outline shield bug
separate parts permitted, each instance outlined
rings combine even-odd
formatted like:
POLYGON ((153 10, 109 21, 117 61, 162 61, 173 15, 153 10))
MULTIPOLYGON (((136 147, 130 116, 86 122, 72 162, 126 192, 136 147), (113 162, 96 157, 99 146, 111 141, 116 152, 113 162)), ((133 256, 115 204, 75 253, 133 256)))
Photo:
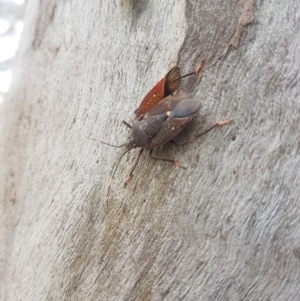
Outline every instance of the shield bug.
MULTIPOLYGON (((135 112, 135 117, 130 124, 125 121, 122 123, 131 129, 131 135, 127 143, 118 146, 93 138, 89 138, 103 144, 118 148, 126 146, 126 150, 122 154, 118 161, 111 171, 109 184, 106 197, 107 201, 110 191, 111 185, 117 169, 124 155, 131 150, 135 148, 140 148, 138 155, 129 175, 126 180, 125 185, 129 182, 144 150, 148 150, 151 159, 170 162, 179 167, 184 168, 179 162, 173 159, 158 157, 153 156, 153 149, 166 143, 173 140, 192 120, 197 114, 200 109, 200 104, 198 100, 190 98, 186 93, 179 92, 175 95, 173 94, 179 90, 181 79, 185 77, 198 74, 202 65, 201 62, 194 71, 185 75, 181 76, 180 69, 177 65, 171 69, 164 78, 159 81, 148 93, 142 101, 139 107, 135 112)), ((181 146, 191 142, 210 131, 216 127, 229 124, 231 120, 226 120, 215 124, 205 131, 182 143, 174 143, 181 146)))

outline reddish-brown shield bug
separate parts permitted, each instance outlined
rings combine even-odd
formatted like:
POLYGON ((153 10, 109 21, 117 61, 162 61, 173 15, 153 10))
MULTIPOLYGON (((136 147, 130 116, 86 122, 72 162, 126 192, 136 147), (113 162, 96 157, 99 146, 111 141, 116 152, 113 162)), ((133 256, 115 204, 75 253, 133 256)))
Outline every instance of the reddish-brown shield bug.
MULTIPOLYGON (((154 148, 173 140, 191 121, 199 111, 200 107, 199 101, 195 99, 190 99, 187 94, 180 92, 175 95, 172 94, 179 90, 181 79, 194 74, 198 74, 201 68, 201 62, 194 71, 183 76, 181 76, 179 67, 173 67, 162 80, 157 83, 144 98, 139 107, 135 112, 136 117, 132 120, 132 125, 124 121, 122 122, 131 129, 131 136, 128 142, 119 146, 113 145, 93 138, 89 138, 104 144, 115 147, 121 147, 126 146, 126 150, 121 156, 119 160, 112 170, 110 176, 110 180, 107 193, 107 200, 114 176, 123 156, 133 148, 140 148, 140 151, 128 177, 125 184, 129 182, 133 175, 134 170, 138 164, 141 155, 144 149, 149 150, 150 158, 157 160, 167 161, 172 163, 179 167, 182 167, 178 161, 171 159, 158 157, 154 157, 152 154, 154 148)), ((199 137, 207 133, 216 127, 230 124, 230 119, 222 122, 217 123, 202 133, 195 136, 191 139, 178 145, 184 145, 193 141, 199 137)))

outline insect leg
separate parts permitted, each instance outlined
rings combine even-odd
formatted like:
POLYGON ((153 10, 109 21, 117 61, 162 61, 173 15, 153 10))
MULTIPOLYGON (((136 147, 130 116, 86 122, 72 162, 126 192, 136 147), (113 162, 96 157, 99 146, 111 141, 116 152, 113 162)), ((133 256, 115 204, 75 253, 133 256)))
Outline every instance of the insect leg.
POLYGON ((122 123, 128 127, 128 128, 132 129, 132 126, 130 124, 123 120, 122 123))
POLYGON ((227 121, 218 122, 214 125, 205 131, 195 136, 190 137, 188 140, 182 143, 179 143, 175 141, 170 141, 173 143, 178 146, 183 146, 189 143, 191 143, 195 141, 198 138, 206 134, 215 128, 218 127, 230 124, 233 121, 229 120, 225 120, 227 121))
POLYGON ((183 78, 193 75, 199 75, 199 73, 202 67, 203 67, 203 63, 205 62, 201 61, 200 62, 197 66, 194 71, 189 73, 182 76, 180 77, 183 78))
POLYGON ((127 185, 128 183, 131 179, 133 175, 133 173, 135 169, 138 164, 140 158, 143 151, 143 149, 141 148, 139 153, 134 164, 133 168, 132 168, 130 173, 125 182, 124 185, 127 185))
POLYGON ((153 150, 152 148, 149 152, 149 155, 151 159, 161 161, 165 161, 173 163, 174 165, 180 168, 186 169, 184 168, 187 168, 183 166, 176 160, 165 158, 159 157, 155 157, 152 155, 153 151, 153 150))

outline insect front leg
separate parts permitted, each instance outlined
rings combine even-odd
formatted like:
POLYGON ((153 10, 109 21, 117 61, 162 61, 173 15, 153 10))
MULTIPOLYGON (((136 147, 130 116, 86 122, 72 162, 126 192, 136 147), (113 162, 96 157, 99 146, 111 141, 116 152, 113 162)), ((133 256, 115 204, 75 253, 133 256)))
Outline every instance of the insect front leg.
POLYGON ((131 179, 132 179, 133 175, 133 173, 135 169, 138 164, 139 160, 144 149, 142 148, 141 148, 134 164, 133 169, 132 167, 131 171, 124 184, 126 186, 131 179))
POLYGON ((123 120, 122 123, 128 127, 128 128, 132 129, 132 126, 130 124, 123 120))

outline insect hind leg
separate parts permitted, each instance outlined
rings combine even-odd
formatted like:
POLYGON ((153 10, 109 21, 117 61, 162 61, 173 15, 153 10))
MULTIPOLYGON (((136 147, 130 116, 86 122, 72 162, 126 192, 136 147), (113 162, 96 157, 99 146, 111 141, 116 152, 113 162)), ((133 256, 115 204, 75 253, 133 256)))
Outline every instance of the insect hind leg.
POLYGON ((214 129, 214 128, 224 126, 229 124, 233 121, 231 120, 224 120, 226 121, 218 122, 214 125, 208 129, 201 133, 195 136, 191 136, 187 141, 180 143, 179 141, 179 143, 173 140, 171 142, 176 145, 179 146, 183 146, 185 145, 193 142, 198 138, 208 133, 214 129))

